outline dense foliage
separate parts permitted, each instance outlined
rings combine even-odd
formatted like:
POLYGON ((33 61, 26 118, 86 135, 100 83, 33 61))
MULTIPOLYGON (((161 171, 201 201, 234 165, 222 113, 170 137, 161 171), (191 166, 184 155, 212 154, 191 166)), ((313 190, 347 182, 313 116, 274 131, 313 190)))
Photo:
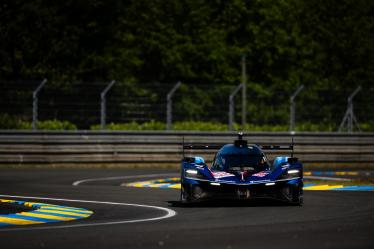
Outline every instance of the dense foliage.
MULTIPOLYGON (((71 0, 59 1, 37 0, 8 0, 0 2, 0 80, 31 79, 49 78, 49 86, 63 92, 73 85, 65 82, 118 80, 120 97, 124 99, 133 94, 131 88, 137 92, 163 82, 203 83, 214 89, 228 85, 235 86, 241 79, 240 59, 246 54, 249 80, 249 96, 248 107, 250 113, 249 122, 260 124, 288 124, 288 96, 302 83, 309 89, 301 105, 305 108, 303 113, 324 113, 309 122, 336 123, 340 121, 345 103, 345 94, 341 103, 334 105, 318 105, 320 89, 349 92, 360 84, 366 91, 373 91, 372 80, 374 76, 374 0, 209 0, 138 0, 134 1, 108 0, 71 0), (279 105, 279 109, 273 111, 274 102, 279 105), (258 107, 265 111, 259 114, 258 107), (311 106, 310 102, 318 104, 311 106)), ((213 105, 215 92, 200 91, 195 94, 199 99, 200 104, 186 99, 175 105, 184 114, 185 120, 200 120, 204 113, 201 106, 209 108, 213 105)), ((143 95, 149 98, 156 104, 161 98, 155 93, 145 91, 143 95)), ((365 122, 372 121, 372 117, 365 118, 365 122)), ((227 96, 231 88, 224 91, 227 96)), ((219 119, 220 123, 225 123, 225 119, 219 119)), ((329 103, 335 104, 335 97, 329 103)), ((164 121, 164 117, 155 119, 164 121)), ((60 119, 70 119, 64 116, 60 119)), ((363 108, 362 113, 367 113, 363 108)))

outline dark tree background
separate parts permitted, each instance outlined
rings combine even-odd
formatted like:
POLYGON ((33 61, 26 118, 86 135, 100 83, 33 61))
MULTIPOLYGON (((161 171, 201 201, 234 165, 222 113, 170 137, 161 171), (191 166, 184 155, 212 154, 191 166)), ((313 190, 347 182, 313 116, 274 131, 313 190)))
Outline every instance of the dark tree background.
MULTIPOLYGON (((336 111, 344 111, 345 97, 337 107, 308 107, 309 101, 318 101, 321 96, 329 95, 328 91, 338 91, 344 96, 360 84, 368 92, 373 91, 374 67, 374 1, 370 0, 210 0, 125 0, 69 0, 61 1, 39 0, 2 0, 0 4, 0 80, 32 80, 48 78, 51 85, 63 92, 70 87, 68 82, 94 82, 115 79, 122 83, 123 89, 130 87, 145 88, 167 82, 199 83, 215 88, 227 85, 237 85, 240 80, 240 61, 242 54, 246 54, 248 67, 250 98, 258 100, 258 104, 247 103, 252 114, 249 120, 256 123, 286 123, 288 119, 284 114, 288 111, 286 105, 275 112, 266 107, 288 101, 289 94, 302 84, 310 89, 304 96, 305 113, 320 111, 332 115, 315 118, 337 123, 341 116, 333 116, 336 111), (256 113, 258 105, 267 110, 268 116, 256 113)), ((185 118, 201 119, 198 110, 184 109, 185 118)), ((208 106, 213 100, 214 91, 204 91, 205 95, 200 100, 208 106)), ((194 104, 187 101, 181 108, 194 104)), ((160 99, 153 96, 155 104, 160 99)), ((334 102, 331 98, 327 103, 334 102)), ((126 97, 125 90, 122 97, 126 97)))

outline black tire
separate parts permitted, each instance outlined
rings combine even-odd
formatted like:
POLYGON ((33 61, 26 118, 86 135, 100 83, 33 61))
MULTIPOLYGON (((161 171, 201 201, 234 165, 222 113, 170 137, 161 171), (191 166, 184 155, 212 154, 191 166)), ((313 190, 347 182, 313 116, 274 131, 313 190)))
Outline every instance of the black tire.
POLYGON ((189 203, 190 201, 190 199, 186 190, 185 191, 185 187, 182 185, 181 184, 180 197, 180 202, 183 203, 189 203))
POLYGON ((302 206, 303 204, 303 191, 302 186, 298 186, 294 188, 293 187, 292 196, 292 203, 295 205, 302 206))
POLYGON ((182 183, 181 187, 180 198, 180 202, 183 203, 187 204, 188 203, 193 203, 198 202, 199 198, 200 197, 196 196, 195 191, 196 185, 195 187, 187 184, 188 185, 183 185, 182 183))
POLYGON ((297 185, 295 186, 288 186, 286 187, 282 190, 283 198, 286 201, 291 205, 302 206, 303 204, 303 190, 301 185, 297 185))

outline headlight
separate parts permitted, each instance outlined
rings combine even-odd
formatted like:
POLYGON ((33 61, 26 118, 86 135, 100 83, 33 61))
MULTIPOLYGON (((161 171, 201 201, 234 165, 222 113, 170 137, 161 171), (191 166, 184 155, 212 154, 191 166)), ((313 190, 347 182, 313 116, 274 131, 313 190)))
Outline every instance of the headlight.
POLYGON ((197 175, 198 173, 198 171, 196 170, 191 169, 187 169, 185 172, 187 173, 185 174, 192 175, 197 175))
POLYGON ((201 173, 197 170, 193 169, 186 169, 185 172, 185 177, 192 178, 202 179, 206 179, 206 176, 201 173))
POLYGON ((286 172, 291 175, 296 175, 297 173, 297 176, 300 172, 300 170, 296 169, 291 169, 286 172))
POLYGON ((290 178, 301 177, 302 171, 298 169, 291 169, 284 171, 279 177, 279 179, 286 179, 290 178))

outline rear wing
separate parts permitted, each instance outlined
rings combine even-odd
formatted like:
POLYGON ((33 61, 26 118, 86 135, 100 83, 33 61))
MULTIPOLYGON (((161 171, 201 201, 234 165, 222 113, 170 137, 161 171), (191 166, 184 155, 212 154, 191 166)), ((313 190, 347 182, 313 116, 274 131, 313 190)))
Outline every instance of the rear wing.
MULTIPOLYGON (((214 144, 199 143, 195 143, 193 144, 183 144, 183 150, 190 149, 199 149, 204 150, 202 149, 209 150, 217 150, 227 144, 220 144, 212 143, 214 144)), ((293 150, 294 145, 293 144, 289 145, 290 144, 284 145, 265 145, 255 144, 258 146, 262 149, 265 150, 293 150)))
MULTIPOLYGON (((185 150, 218 150, 227 144, 217 143, 209 143, 211 144, 203 143, 190 143, 186 144, 184 141, 184 136, 183 139, 182 149, 183 153, 183 159, 185 156, 185 150)), ((287 150, 291 151, 291 158, 293 158, 294 152, 294 138, 292 135, 292 143, 290 144, 287 143, 274 145, 264 144, 260 144, 262 143, 255 144, 258 146, 263 150, 287 150)), ((244 134, 240 132, 238 135, 238 140, 235 140, 234 143, 236 145, 247 145, 247 141, 242 139, 243 135, 244 134)))

